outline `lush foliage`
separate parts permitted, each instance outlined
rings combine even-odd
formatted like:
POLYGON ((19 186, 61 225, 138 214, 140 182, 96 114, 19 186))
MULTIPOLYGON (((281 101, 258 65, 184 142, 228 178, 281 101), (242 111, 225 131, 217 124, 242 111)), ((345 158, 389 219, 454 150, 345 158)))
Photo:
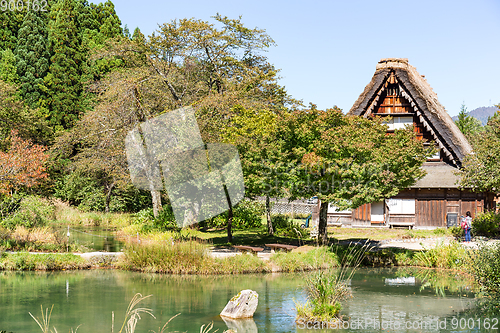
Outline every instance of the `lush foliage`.
POLYGON ((387 135, 387 128, 380 119, 373 120, 360 117, 344 116, 340 109, 336 108, 320 111, 313 104, 311 110, 300 110, 281 116, 278 122, 278 129, 275 138, 281 145, 281 160, 287 161, 286 184, 280 184, 278 175, 283 173, 279 170, 272 170, 278 181, 268 186, 286 186, 292 197, 307 198, 317 195, 322 202, 320 213, 319 233, 321 242, 326 243, 326 218, 327 204, 332 203, 341 209, 358 207, 364 204, 378 201, 396 195, 400 189, 409 187, 424 174, 420 167, 430 153, 416 137, 411 129, 396 130, 393 135, 387 135))
POLYGON ((177 225, 173 211, 170 205, 164 205, 162 210, 159 213, 157 217, 155 217, 152 208, 147 208, 142 210, 135 214, 135 217, 132 223, 140 225, 141 229, 141 233, 143 233, 155 230, 156 231, 168 231, 166 230, 179 231, 179 226, 177 225))
POLYGON ((23 226, 27 228, 42 227, 47 225, 54 220, 55 214, 54 216, 55 207, 48 201, 39 197, 33 196, 26 196, 21 201, 18 208, 0 222, 4 226, 13 229, 17 226, 23 226))
POLYGON ((500 214, 492 211, 482 213, 475 217, 472 222, 472 232, 474 236, 485 236, 487 237, 498 236, 500 232, 500 214))
POLYGON ((499 297, 500 293, 500 244, 498 243, 490 244, 492 243, 484 243, 479 245, 478 250, 471 252, 472 268, 472 272, 477 281, 485 292, 493 296, 499 297))
MULTIPOLYGON (((261 227, 262 223, 262 217, 264 213, 264 209, 262 203, 255 201, 244 199, 234 207, 233 212, 233 218, 232 227, 236 229, 255 228, 261 227)), ((205 228, 219 228, 223 227, 227 225, 227 218, 228 212, 225 212, 211 219, 201 223, 205 228)))
POLYGON ((294 238, 298 237, 303 238, 307 237, 308 233, 307 231, 301 228, 299 224, 294 223, 293 219, 286 215, 282 214, 278 214, 271 217, 273 227, 275 231, 275 236, 280 236, 294 238))
POLYGON ((474 117, 467 114, 467 108, 463 104, 459 113, 458 118, 455 123, 462 133, 469 139, 483 130, 481 123, 481 121, 474 117))
POLYGON ((466 156, 464 162, 461 174, 461 186, 471 188, 477 191, 485 191, 498 192, 500 188, 500 114, 497 112, 488 122, 481 135, 473 136, 470 140, 475 152, 466 156))

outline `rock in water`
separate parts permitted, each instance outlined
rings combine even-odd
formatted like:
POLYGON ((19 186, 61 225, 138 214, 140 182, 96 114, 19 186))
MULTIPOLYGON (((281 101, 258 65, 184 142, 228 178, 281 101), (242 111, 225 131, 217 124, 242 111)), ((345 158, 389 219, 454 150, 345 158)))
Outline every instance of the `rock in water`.
POLYGON ((258 296, 257 292, 250 290, 242 290, 239 294, 235 296, 231 299, 223 310, 220 315, 223 317, 227 317, 235 319, 242 318, 248 318, 252 317, 257 307, 258 303, 258 296))

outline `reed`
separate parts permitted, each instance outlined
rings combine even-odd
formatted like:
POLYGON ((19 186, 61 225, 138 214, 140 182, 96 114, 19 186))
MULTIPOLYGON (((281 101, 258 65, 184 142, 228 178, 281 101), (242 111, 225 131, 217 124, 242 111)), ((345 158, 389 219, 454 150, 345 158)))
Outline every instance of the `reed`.
POLYGON ((306 303, 302 303, 295 301, 297 313, 297 322, 312 321, 328 322, 337 318, 342 306, 341 301, 348 297, 351 297, 350 282, 356 270, 360 265, 364 257, 365 253, 370 248, 366 245, 360 246, 353 245, 343 250, 339 257, 340 268, 336 271, 319 271, 309 276, 306 280, 305 290, 307 294, 307 299, 306 303))

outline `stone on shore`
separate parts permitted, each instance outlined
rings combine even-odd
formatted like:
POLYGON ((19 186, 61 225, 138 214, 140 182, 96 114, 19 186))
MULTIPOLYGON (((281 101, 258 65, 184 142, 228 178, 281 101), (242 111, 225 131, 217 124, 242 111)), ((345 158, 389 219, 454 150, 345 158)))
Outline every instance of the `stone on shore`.
POLYGON ((227 317, 235 319, 244 318, 252 318, 258 304, 258 296, 257 292, 250 290, 242 290, 238 295, 234 296, 228 303, 221 313, 221 317, 227 317))

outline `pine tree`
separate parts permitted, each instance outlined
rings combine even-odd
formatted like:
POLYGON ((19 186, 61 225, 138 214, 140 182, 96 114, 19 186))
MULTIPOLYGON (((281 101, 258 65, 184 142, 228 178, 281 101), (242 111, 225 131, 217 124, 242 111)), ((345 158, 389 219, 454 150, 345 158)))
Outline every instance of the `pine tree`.
POLYGON ((33 11, 29 11, 25 17, 21 28, 18 33, 17 46, 15 50, 15 54, 17 62, 17 72, 19 77, 20 87, 20 94, 27 104, 33 108, 39 106, 40 101, 43 96, 43 92, 42 88, 44 81, 43 79, 47 73, 49 66, 49 57, 47 37, 47 30, 45 24, 41 18, 39 12, 33 11))
POLYGON ((18 80, 15 57, 13 52, 9 48, 1 52, 0 63, 0 80, 9 83, 17 83, 18 80))

